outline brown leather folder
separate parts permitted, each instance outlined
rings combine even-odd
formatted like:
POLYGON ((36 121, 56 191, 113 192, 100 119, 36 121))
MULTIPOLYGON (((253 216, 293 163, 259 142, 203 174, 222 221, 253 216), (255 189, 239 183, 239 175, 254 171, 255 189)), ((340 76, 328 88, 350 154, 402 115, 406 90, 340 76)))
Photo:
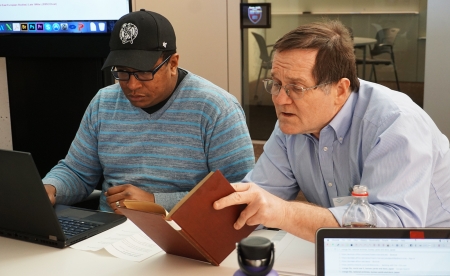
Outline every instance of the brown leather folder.
POLYGON ((219 170, 209 174, 190 191, 169 213, 162 207, 154 203, 126 199, 124 203, 127 208, 120 208, 120 211, 134 223, 167 253, 210 263, 217 266, 235 249, 236 243, 250 234, 257 226, 246 226, 239 230, 235 230, 233 225, 246 205, 235 205, 219 210, 213 209, 213 202, 234 192, 233 188, 219 170))

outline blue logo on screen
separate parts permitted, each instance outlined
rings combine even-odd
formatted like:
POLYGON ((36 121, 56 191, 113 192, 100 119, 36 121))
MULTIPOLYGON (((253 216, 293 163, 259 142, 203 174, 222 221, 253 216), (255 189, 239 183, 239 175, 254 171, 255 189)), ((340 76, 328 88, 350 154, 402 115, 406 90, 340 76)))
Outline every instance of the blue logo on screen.
POLYGON ((69 24, 69 29, 73 30, 77 28, 77 25, 71 24, 69 24))
POLYGON ((4 31, 5 29, 5 28, 4 24, 0 24, 0 31, 4 31))
POLYGON ((52 27, 50 23, 46 23, 45 22, 44 27, 46 31, 51 31, 52 29, 52 27))
POLYGON ((53 30, 55 31, 59 31, 60 29, 60 25, 58 23, 54 23, 53 26, 53 30))

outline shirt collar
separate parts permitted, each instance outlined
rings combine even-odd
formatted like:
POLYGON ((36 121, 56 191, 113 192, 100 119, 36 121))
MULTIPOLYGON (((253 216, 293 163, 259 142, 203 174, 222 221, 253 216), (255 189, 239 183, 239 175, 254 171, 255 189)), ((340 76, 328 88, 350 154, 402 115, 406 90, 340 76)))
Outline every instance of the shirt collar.
POLYGON ((351 92, 349 97, 344 105, 341 109, 332 120, 329 124, 334 130, 336 134, 338 140, 342 145, 343 140, 351 125, 352 118, 354 109, 358 98, 358 93, 354 92, 351 92))

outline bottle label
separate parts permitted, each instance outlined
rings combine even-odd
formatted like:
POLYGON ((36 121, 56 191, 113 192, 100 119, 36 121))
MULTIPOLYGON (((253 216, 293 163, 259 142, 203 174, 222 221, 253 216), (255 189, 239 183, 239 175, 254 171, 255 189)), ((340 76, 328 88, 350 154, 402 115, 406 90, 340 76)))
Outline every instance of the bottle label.
POLYGON ((361 222, 353 222, 349 225, 343 225, 343 227, 348 228, 376 228, 376 225, 370 224, 371 223, 361 222))
POLYGON ((346 205, 352 201, 353 199, 353 197, 351 196, 344 196, 346 197, 341 197, 333 198, 333 207, 337 207, 346 205))

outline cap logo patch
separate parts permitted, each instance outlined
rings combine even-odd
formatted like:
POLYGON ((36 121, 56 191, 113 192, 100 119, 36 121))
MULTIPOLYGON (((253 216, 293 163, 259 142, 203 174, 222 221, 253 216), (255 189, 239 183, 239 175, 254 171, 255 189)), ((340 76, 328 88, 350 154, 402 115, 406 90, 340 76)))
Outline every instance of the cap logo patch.
POLYGON ((163 42, 163 47, 166 48, 167 42, 163 42))
POLYGON ((137 37, 138 33, 138 29, 134 24, 130 23, 124 23, 121 28, 120 33, 119 31, 119 36, 123 44, 125 44, 129 42, 131 44, 133 44, 134 39, 137 37))

